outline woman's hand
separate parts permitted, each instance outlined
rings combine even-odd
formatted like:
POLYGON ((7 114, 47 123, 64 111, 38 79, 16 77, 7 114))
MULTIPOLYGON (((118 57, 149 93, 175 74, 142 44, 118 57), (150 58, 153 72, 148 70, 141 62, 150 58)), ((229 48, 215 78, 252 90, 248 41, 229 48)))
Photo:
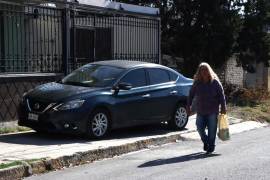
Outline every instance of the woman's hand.
POLYGON ((221 110, 220 114, 221 113, 222 114, 226 114, 226 110, 221 110))
POLYGON ((186 109, 188 117, 190 114, 191 116, 192 111, 191 110, 191 106, 187 106, 186 109))

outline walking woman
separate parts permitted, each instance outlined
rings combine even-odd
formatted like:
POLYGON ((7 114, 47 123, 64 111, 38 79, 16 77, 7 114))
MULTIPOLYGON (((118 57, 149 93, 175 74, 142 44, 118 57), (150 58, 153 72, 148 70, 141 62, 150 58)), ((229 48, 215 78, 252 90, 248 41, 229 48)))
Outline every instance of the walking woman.
POLYGON ((193 85, 190 91, 187 106, 187 110, 189 114, 191 111, 191 105, 194 98, 196 96, 195 105, 197 113, 196 124, 198 132, 204 145, 203 148, 208 154, 213 152, 215 149, 215 142, 217 130, 217 120, 219 112, 226 115, 226 104, 225 97, 222 85, 220 82, 218 77, 211 67, 208 63, 201 63, 198 68, 196 73, 194 76, 194 80, 193 85), (209 132, 206 134, 206 126, 209 132), (221 104, 221 110, 219 109, 221 104))

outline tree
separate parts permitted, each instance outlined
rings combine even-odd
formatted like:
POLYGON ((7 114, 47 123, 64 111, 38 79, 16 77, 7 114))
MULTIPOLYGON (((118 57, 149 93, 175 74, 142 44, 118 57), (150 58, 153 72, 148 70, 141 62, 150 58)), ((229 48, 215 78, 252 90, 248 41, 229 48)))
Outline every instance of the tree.
POLYGON ((140 0, 136 1, 132 0, 122 0, 122 2, 131 3, 141 5, 151 5, 160 8, 162 27, 162 53, 168 54, 173 56, 182 57, 184 60, 184 66, 179 68, 187 75, 192 76, 192 75, 200 62, 204 61, 208 62, 216 67, 220 67, 232 54, 237 32, 237 26, 235 26, 235 17, 238 17, 238 13, 239 9, 232 9, 231 7, 233 3, 229 0, 156 0, 158 1, 150 0, 140 0))
POLYGON ((174 52, 179 56, 184 58, 184 66, 183 71, 190 76, 194 73, 195 69, 200 62, 205 61, 209 63, 216 68, 221 67, 224 63, 233 53, 234 42, 235 42, 237 31, 237 26, 238 9, 232 9, 231 1, 225 0, 196 0, 192 1, 186 0, 179 0, 175 2, 177 11, 176 16, 181 17, 176 20, 177 27, 175 28, 177 36, 176 36, 173 47, 175 48, 174 52))
POLYGON ((184 65, 179 67, 184 74, 191 77, 200 62, 205 61, 217 68, 222 66, 233 54, 238 53, 239 61, 244 67, 253 62, 263 62, 267 63, 269 59, 270 45, 269 34, 265 29, 270 26, 270 0, 122 0, 122 2, 148 6, 154 6, 160 8, 162 27, 162 53, 184 58, 184 65))
POLYGON ((253 68, 250 69, 251 65, 256 62, 263 62, 267 65, 269 65, 270 55, 269 57, 270 47, 270 38, 268 30, 270 26, 270 4, 269 0, 247 0, 241 3, 243 7, 244 11, 242 16, 243 22, 243 26, 241 31, 239 34, 237 51, 239 52, 239 60, 242 64, 243 67, 247 68, 247 70, 252 70, 253 68))

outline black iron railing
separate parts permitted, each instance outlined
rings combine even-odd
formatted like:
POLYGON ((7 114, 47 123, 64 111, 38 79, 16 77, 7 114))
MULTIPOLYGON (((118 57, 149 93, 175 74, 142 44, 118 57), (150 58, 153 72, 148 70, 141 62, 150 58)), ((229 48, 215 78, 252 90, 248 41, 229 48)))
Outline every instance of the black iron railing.
POLYGON ((79 67, 85 64, 95 61, 114 59, 119 60, 129 60, 146 61, 155 63, 159 63, 160 55, 160 21, 159 16, 112 10, 74 3, 65 3, 59 1, 33 0, 22 1, 18 3, 12 1, 0 0, 0 122, 16 120, 16 108, 23 93, 39 84, 56 80, 59 76, 44 75, 38 76, 23 75, 20 73, 59 73, 66 74, 79 67))
POLYGON ((63 72, 67 73, 83 64, 95 61, 111 59, 136 60, 159 63, 159 40, 160 32, 159 30, 160 22, 158 17, 142 15, 138 15, 105 9, 99 9, 88 6, 84 6, 75 4, 62 4, 55 7, 48 7, 44 5, 30 4, 22 4, 8 3, 0 0, 0 72, 4 73, 11 72, 44 72, 46 73, 51 72, 56 73, 63 72))
POLYGON ((1 31, 0 34, 1 64, 0 66, 1 72, 62 72, 62 31, 61 27, 62 21, 62 13, 60 9, 26 5, 5 4, 0 2, 0 27, 1 31))

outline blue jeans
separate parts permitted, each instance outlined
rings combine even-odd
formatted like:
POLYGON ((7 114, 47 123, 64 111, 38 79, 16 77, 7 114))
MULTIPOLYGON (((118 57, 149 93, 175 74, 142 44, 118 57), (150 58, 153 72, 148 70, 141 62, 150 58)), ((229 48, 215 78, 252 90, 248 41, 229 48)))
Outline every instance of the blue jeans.
POLYGON ((209 146, 209 147, 213 147, 215 146, 215 142, 217 130, 217 121, 218 123, 217 116, 219 116, 215 113, 207 115, 203 115, 197 114, 196 123, 197 129, 203 143, 209 146), (206 134, 206 126, 208 129, 208 134, 206 134))

